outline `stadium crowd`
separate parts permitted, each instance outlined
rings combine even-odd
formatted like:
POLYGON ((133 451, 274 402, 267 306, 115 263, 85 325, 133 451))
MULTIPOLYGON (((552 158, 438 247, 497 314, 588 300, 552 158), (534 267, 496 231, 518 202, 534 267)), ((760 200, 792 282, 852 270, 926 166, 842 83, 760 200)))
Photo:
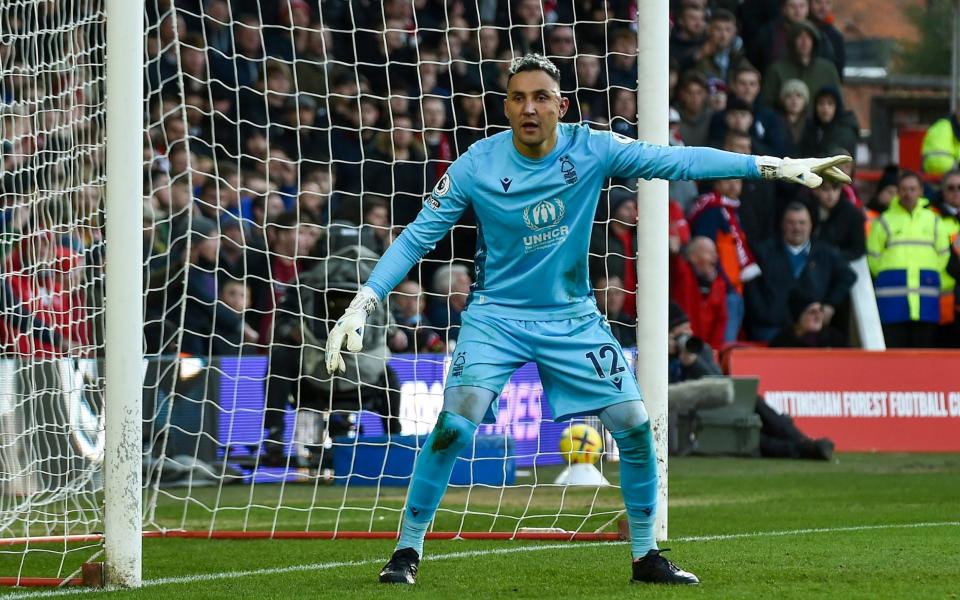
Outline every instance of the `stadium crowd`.
MULTIPOLYGON (((507 128, 502 106, 509 60, 523 52, 542 52, 557 64, 572 108, 564 119, 636 137, 636 0, 358 0, 354 1, 148 0, 146 91, 148 120, 143 148, 146 341, 148 353, 224 354, 267 353, 278 347, 300 348, 306 338, 324 339, 332 301, 314 302, 309 282, 323 281, 326 289, 351 290, 325 273, 326 257, 352 252, 360 262, 380 255, 417 214, 424 196, 471 143, 507 128)), ((933 148, 940 189, 921 176, 889 165, 875 192, 863 197, 858 187, 828 184, 813 192, 780 182, 743 181, 677 182, 670 186, 670 298, 688 315, 693 332, 717 349, 737 342, 777 345, 847 345, 854 274, 849 262, 867 256, 888 346, 960 346, 954 287, 959 274, 960 171, 933 148), (807 331, 813 313, 830 335, 807 331)), ((671 144, 709 145, 740 153, 798 156, 857 155, 861 129, 843 100, 844 38, 834 25, 830 0, 684 0, 671 2, 670 66, 671 144)), ((101 311, 74 312, 91 302, 101 274, 102 178, 91 177, 69 187, 67 209, 18 205, 4 213, 4 232, 25 234, 5 257, 3 341, 7 352, 58 352, 89 343, 101 311), (70 234, 51 234, 63 210, 78 212, 70 234), (62 274, 77 271, 72 287, 62 274)), ((380 336, 392 351, 446 352, 454 342, 469 292, 477 233, 471 212, 392 294, 380 336)), ((600 306, 623 345, 636 344, 636 220, 642 214, 629 181, 613 181, 600 202, 591 246, 590 273, 600 306)), ((7 68, 2 90, 5 135, 3 193, 8 207, 30 194, 30 174, 69 143, 94 137, 95 121, 79 119, 47 126, 24 111, 44 109, 55 120, 56 99, 41 100, 7 68)), ((15 45, 0 48, 4 65, 24 64, 15 45)), ((960 134, 953 115, 936 135, 960 134)), ((93 99, 103 89, 76 84, 93 99)))

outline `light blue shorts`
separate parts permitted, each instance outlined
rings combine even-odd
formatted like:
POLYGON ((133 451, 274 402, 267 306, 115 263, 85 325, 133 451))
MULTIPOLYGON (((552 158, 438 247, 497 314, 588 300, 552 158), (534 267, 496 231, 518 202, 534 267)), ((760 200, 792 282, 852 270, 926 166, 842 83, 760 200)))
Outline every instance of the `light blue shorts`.
MULTIPOLYGON (((556 422, 577 416, 597 414, 608 406, 642 398, 637 381, 608 325, 599 313, 557 321, 524 321, 471 315, 468 309, 462 315, 462 327, 448 373, 446 388, 472 386, 491 390, 497 397, 515 370, 532 361, 537 365, 546 398, 556 422)), ((495 420, 496 400, 483 422, 495 420)))

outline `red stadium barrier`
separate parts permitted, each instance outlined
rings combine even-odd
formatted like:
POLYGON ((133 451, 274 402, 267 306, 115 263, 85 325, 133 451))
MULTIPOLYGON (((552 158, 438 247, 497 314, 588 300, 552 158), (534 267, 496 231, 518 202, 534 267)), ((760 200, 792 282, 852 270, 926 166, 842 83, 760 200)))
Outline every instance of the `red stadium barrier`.
POLYGON ((732 376, 759 376, 760 391, 773 408, 791 415, 799 427, 811 437, 831 437, 839 451, 916 452, 960 452, 960 378, 957 374, 960 363, 960 351, 894 350, 875 352, 856 350, 758 350, 746 348, 733 350, 730 365, 732 376))

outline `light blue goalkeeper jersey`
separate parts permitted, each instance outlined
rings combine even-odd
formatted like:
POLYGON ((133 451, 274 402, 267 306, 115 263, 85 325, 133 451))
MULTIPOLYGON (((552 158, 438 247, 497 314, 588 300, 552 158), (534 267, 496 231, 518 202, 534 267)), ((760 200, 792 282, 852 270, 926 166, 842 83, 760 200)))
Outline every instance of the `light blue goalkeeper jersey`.
POLYGON ((717 178, 759 178, 759 172, 752 156, 699 147, 665 147, 646 144, 612 132, 591 130, 587 125, 558 124, 558 142, 550 154, 538 160, 525 157, 513 146, 511 130, 480 140, 452 164, 430 194, 417 218, 387 250, 366 282, 382 300, 458 220, 469 205, 473 207, 478 221, 478 245, 475 258, 475 279, 467 310, 472 314, 522 320, 560 320, 584 315, 597 311, 588 274, 588 246, 600 192, 607 177, 682 180, 717 178))

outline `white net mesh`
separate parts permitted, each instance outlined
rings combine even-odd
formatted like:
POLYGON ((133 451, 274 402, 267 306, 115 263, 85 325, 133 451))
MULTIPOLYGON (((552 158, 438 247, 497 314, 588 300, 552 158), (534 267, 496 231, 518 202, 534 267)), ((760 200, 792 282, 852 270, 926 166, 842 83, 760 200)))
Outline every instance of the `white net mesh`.
MULTIPOLYGON (((471 143, 507 127, 502 108, 508 61, 527 51, 543 51, 558 64, 572 109, 566 119, 635 135, 636 42, 628 3, 502 1, 450 2, 394 0, 385 2, 209 0, 147 0, 144 166, 145 338, 144 420, 145 529, 212 531, 396 531, 415 451, 434 424, 472 275, 477 228, 469 212, 397 289, 367 329, 364 354, 348 357, 347 375, 330 380, 321 364, 325 334, 379 256, 418 213, 424 196, 471 143)), ((5 2, 0 10, 6 31, 22 31, 2 46, 4 111, 5 171, 12 156, 23 176, 4 180, 5 210, 27 212, 41 200, 68 200, 69 229, 85 239, 87 308, 101 280, 96 265, 101 159, 102 10, 98 1, 88 0, 52 21, 31 19, 53 3, 5 2), (55 128, 63 144, 27 150, 27 141, 55 128)), ((521 531, 526 528, 592 532, 608 528, 623 508, 616 488, 572 488, 552 485, 566 461, 558 448, 565 424, 553 424, 535 366, 519 370, 501 395, 498 423, 484 426, 458 467, 435 524, 436 531, 521 531)), ((44 467, 21 446, 28 430, 8 419, 4 423, 2 535, 37 534, 27 520, 43 523, 43 532, 97 529, 95 460, 69 470, 69 487, 35 479, 44 467)), ((621 278, 626 253, 609 245, 610 204, 603 194, 590 270, 625 346, 632 345, 630 285, 621 278)), ((70 384, 94 390, 96 363, 45 362, 72 366, 70 384)), ((4 391, 0 415, 13 415, 30 397, 18 388, 4 391)), ((77 310, 92 330, 83 350, 94 347, 96 309, 77 310)), ((9 240, 27 239, 22 229, 7 227, 9 240)), ((22 382, 32 380, 26 367, 15 366, 22 382)), ((87 422, 96 423, 94 402, 87 422)))
MULTIPOLYGON (((102 528, 98 494, 103 453, 102 388, 97 357, 102 355, 102 210, 104 130, 104 16, 100 0, 67 3, 12 0, 0 4, 0 138, 3 144, 0 174, 0 224, 2 251, 0 345, 0 538, 41 538, 45 536, 86 534, 102 528)), ((67 555, 88 549, 62 543, 53 546, 29 543, 14 547, 0 546, 1 575, 17 575, 34 562, 52 562, 60 574, 67 555)))

